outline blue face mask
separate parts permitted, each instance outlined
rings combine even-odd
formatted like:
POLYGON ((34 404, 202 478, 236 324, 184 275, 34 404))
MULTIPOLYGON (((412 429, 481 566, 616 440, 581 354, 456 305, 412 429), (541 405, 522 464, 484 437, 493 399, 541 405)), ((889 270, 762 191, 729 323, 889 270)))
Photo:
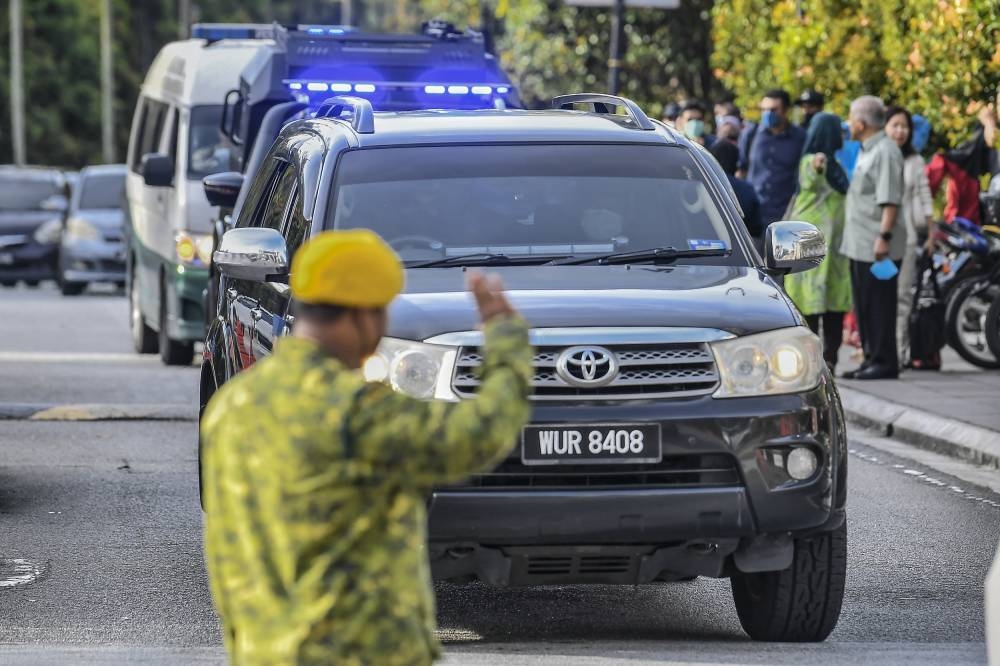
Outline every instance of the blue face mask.
POLYGON ((767 110, 762 112, 761 125, 768 129, 778 128, 782 123, 781 117, 775 110, 767 110))
POLYGON ((703 120, 697 120, 694 119, 685 121, 684 130, 685 135, 689 138, 698 138, 704 135, 705 129, 705 124, 703 120))

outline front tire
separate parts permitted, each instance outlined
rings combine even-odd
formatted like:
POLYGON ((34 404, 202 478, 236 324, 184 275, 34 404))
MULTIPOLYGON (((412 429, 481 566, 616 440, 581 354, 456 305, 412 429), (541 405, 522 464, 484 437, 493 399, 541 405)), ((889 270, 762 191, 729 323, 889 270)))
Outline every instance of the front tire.
POLYGON ((165 365, 171 366, 190 365, 193 359, 194 351, 193 342, 179 341, 169 337, 168 328, 168 306, 166 289, 161 289, 160 302, 159 336, 158 343, 161 360, 165 365))
POLYGON ((984 284, 983 278, 973 278, 958 286, 949 301, 945 319, 946 337, 949 345, 968 363, 986 369, 1000 369, 1000 359, 993 353, 988 345, 986 330, 987 313, 993 299, 1000 296, 1000 286, 984 284))
POLYGON ((138 277, 133 269, 128 287, 128 291, 130 306, 130 326, 134 350, 140 354, 154 354, 158 351, 156 333, 148 326, 142 313, 139 300, 140 288, 138 281, 138 277))
POLYGON ((847 532, 845 523, 833 531, 795 540, 792 566, 782 572, 738 573, 732 576, 731 583, 735 605, 741 624, 748 635, 754 640, 774 642, 819 642, 825 640, 836 626, 840 614, 845 587, 847 552, 847 532))

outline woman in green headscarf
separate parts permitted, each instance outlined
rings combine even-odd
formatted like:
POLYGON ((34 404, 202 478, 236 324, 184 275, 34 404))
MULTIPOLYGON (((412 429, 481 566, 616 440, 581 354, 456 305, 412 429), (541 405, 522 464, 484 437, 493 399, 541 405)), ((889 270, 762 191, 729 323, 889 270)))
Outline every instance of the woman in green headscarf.
POLYGON ((824 345, 824 359, 832 371, 836 364, 842 337, 843 317, 852 307, 849 261, 839 250, 841 243, 845 218, 845 196, 849 183, 846 174, 833 155, 843 146, 841 120, 833 114, 819 113, 812 118, 807 135, 799 168, 799 188, 787 218, 813 223, 823 234, 827 242, 828 254, 819 266, 807 272, 786 276, 785 289, 805 317, 810 328, 817 334, 821 333, 824 345))

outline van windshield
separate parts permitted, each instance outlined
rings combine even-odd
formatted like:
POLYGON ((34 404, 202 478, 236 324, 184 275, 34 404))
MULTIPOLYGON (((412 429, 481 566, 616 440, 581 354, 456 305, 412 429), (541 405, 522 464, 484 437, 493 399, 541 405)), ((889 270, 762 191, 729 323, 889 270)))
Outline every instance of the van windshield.
POLYGON ((191 180, 230 170, 230 149, 224 145, 220 128, 223 109, 222 104, 192 107, 190 114, 188 176, 191 180))
POLYGON ((333 217, 326 225, 335 228, 372 228, 395 247, 403 260, 412 264, 479 253, 507 256, 550 255, 582 257, 667 247, 683 250, 707 250, 717 256, 698 257, 692 261, 722 264, 738 263, 738 256, 718 256, 721 251, 734 249, 733 237, 721 211, 691 155, 684 149, 663 145, 607 144, 428 146, 361 149, 346 153, 338 166, 333 217))
POLYGON ((83 179, 79 205, 80 210, 101 209, 116 209, 121 208, 124 195, 124 188, 125 178, 124 174, 102 174, 98 175, 90 175, 83 179))

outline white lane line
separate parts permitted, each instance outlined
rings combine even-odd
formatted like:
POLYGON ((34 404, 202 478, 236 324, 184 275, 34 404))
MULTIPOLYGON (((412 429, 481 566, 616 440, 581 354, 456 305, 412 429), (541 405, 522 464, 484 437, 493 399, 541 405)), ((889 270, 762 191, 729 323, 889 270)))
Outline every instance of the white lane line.
POLYGON ((24 559, 12 559, 8 560, 0 560, 0 588, 4 588, 27 584, 32 582, 42 575, 43 569, 41 566, 24 559))
POLYGON ((51 363, 153 363, 155 357, 130 353, 65 352, 26 352, 0 351, 0 362, 51 363))

